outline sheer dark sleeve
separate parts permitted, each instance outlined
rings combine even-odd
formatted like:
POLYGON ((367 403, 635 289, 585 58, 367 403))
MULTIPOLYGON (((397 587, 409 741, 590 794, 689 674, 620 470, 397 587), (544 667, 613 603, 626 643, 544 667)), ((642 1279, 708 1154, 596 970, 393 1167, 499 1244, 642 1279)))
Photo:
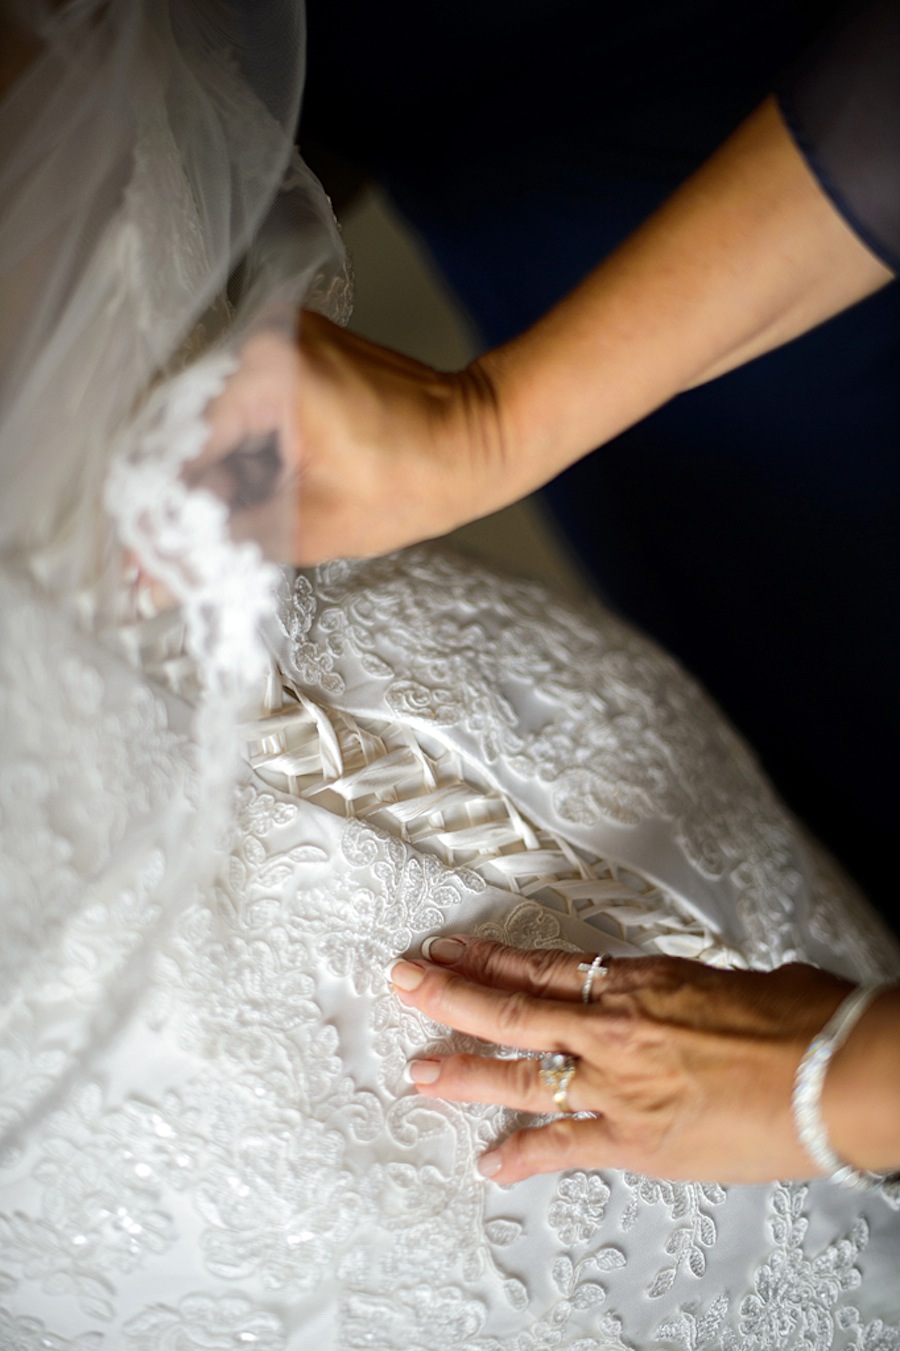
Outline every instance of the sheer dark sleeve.
POLYGON ((828 33, 782 80, 777 96, 788 128, 823 189, 857 235, 894 273, 900 272, 900 0, 877 0, 856 8, 851 17, 828 33))

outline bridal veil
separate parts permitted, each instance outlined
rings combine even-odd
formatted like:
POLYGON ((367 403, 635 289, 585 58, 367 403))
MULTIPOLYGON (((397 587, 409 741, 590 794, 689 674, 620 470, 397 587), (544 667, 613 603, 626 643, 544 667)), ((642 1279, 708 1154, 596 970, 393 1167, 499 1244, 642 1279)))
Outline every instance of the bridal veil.
MULTIPOLYGON (((303 16, 295 4, 75 3, 9 5, 3 12, 8 81, 0 111, 0 408, 0 550, 4 597, 4 828, 10 856, 4 871, 3 987, 9 1018, 49 1031, 74 997, 85 1005, 79 1044, 85 1047, 136 987, 153 941, 149 934, 192 889, 210 880, 231 812, 236 720, 266 666, 259 626, 272 610, 276 576, 248 529, 247 475, 265 476, 265 510, 254 526, 270 547, 290 517, 292 482, 276 432, 261 446, 247 439, 196 468, 210 433, 201 416, 239 365, 239 349, 255 331, 288 348, 301 301, 339 316, 347 302, 341 245, 325 195, 291 150, 303 74, 303 16), (115 959, 92 966, 78 936, 128 878, 140 884, 143 915, 115 959), (151 696, 146 672, 154 660, 169 690, 191 684, 191 706, 160 759, 149 748, 166 715, 151 696), (180 620, 141 623, 161 587, 180 620), (191 491, 189 466, 195 479, 216 473, 217 493, 191 491), (53 967, 68 973, 51 991, 44 983, 53 967), (102 671, 88 660, 84 644, 102 653, 102 671)), ((27 1115, 33 1093, 20 1092, 17 1108, 27 1115)))

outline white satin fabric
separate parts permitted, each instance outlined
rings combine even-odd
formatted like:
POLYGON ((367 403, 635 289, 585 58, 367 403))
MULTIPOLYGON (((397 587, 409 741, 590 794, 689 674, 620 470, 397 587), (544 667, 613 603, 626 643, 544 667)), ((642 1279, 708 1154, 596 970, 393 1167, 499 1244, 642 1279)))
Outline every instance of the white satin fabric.
POLYGON ((900 1346, 900 1308, 895 1283, 900 1217, 884 1196, 843 1192, 826 1183, 745 1188, 666 1183, 619 1172, 570 1173, 500 1189, 476 1176, 474 1158, 512 1124, 505 1111, 420 1101, 402 1078, 406 1058, 450 1039, 393 998, 383 976, 389 961, 435 931, 476 931, 529 947, 562 943, 590 951, 667 951, 765 967, 798 956, 866 980, 899 973, 897 955, 872 914, 795 831, 731 732, 675 664, 607 615, 574 611, 534 588, 422 550, 364 566, 335 565, 284 586, 275 665, 244 728, 246 755, 231 838, 215 880, 160 925, 152 871, 124 867, 54 946, 31 898, 91 873, 137 814, 160 816, 188 785, 188 701, 150 685, 126 715, 118 699, 122 660, 75 632, 31 589, 4 578, 3 612, 17 651, 54 676, 55 699, 24 686, 4 641, 6 710, 28 752, 4 775, 5 849, 32 892, 19 894, 17 962, 30 962, 28 1011, 54 1010, 42 1029, 24 1020, 3 1046, 3 1115, 40 1104, 3 1159, 0 1253, 3 1346, 201 1348, 570 1348, 886 1348, 900 1346), (149 930, 155 941, 128 1009, 84 1045, 85 1011, 102 1006, 107 977, 149 930))
POLYGON ((474 1158, 513 1123, 505 1111, 420 1101, 402 1076, 409 1056, 454 1040, 393 999, 383 969, 434 931, 477 930, 527 947, 563 944, 583 951, 660 951, 762 967, 800 956, 861 979, 898 976, 900 956, 878 921, 780 809, 739 741, 675 664, 606 613, 571 609, 538 589, 426 551, 294 577, 278 574, 220 499, 189 487, 185 470, 206 445, 206 412, 239 367, 244 336, 287 324, 288 303, 304 295, 338 313, 343 293, 340 252, 316 187, 296 165, 279 196, 295 102, 267 96, 258 72, 296 65, 277 33, 290 7, 73 1, 42 16, 42 57, 0 107, 0 255, 6 394, 0 425, 0 1347, 62 1351, 356 1351, 603 1351, 900 1347, 900 1222, 890 1196, 844 1193, 824 1183, 748 1188, 672 1184, 620 1173, 569 1173, 501 1190, 476 1176, 474 1158), (146 573, 167 586, 168 604, 156 613, 141 590, 146 573), (56 212, 38 241, 25 228, 34 203, 56 212), (63 68, 70 102, 41 102, 63 68))

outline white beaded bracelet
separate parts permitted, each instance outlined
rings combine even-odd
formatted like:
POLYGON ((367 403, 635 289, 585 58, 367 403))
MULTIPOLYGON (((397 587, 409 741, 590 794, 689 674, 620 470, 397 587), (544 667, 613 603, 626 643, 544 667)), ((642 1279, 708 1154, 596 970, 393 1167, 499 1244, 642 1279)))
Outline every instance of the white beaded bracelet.
POLYGON ((893 1175, 859 1170, 842 1160, 831 1147, 821 1112, 821 1097, 826 1073, 833 1055, 844 1043, 860 1017, 875 997, 888 987, 884 984, 858 986, 839 1006, 820 1033, 812 1039, 799 1064, 796 1074, 792 1100, 794 1120, 798 1138, 813 1161, 837 1184, 860 1190, 870 1190, 884 1185, 893 1175))

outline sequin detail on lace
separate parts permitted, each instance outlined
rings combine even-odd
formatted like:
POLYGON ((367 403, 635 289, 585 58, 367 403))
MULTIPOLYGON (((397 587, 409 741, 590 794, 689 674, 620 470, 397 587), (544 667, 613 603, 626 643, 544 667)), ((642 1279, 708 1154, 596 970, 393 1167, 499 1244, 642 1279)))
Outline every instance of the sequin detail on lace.
POLYGON ((192 1293, 180 1300, 176 1308, 162 1304, 156 1304, 127 1321, 123 1329, 127 1351, 233 1351, 245 1347, 250 1351, 286 1351, 287 1344, 283 1324, 279 1318, 239 1296, 215 1297, 192 1293))

